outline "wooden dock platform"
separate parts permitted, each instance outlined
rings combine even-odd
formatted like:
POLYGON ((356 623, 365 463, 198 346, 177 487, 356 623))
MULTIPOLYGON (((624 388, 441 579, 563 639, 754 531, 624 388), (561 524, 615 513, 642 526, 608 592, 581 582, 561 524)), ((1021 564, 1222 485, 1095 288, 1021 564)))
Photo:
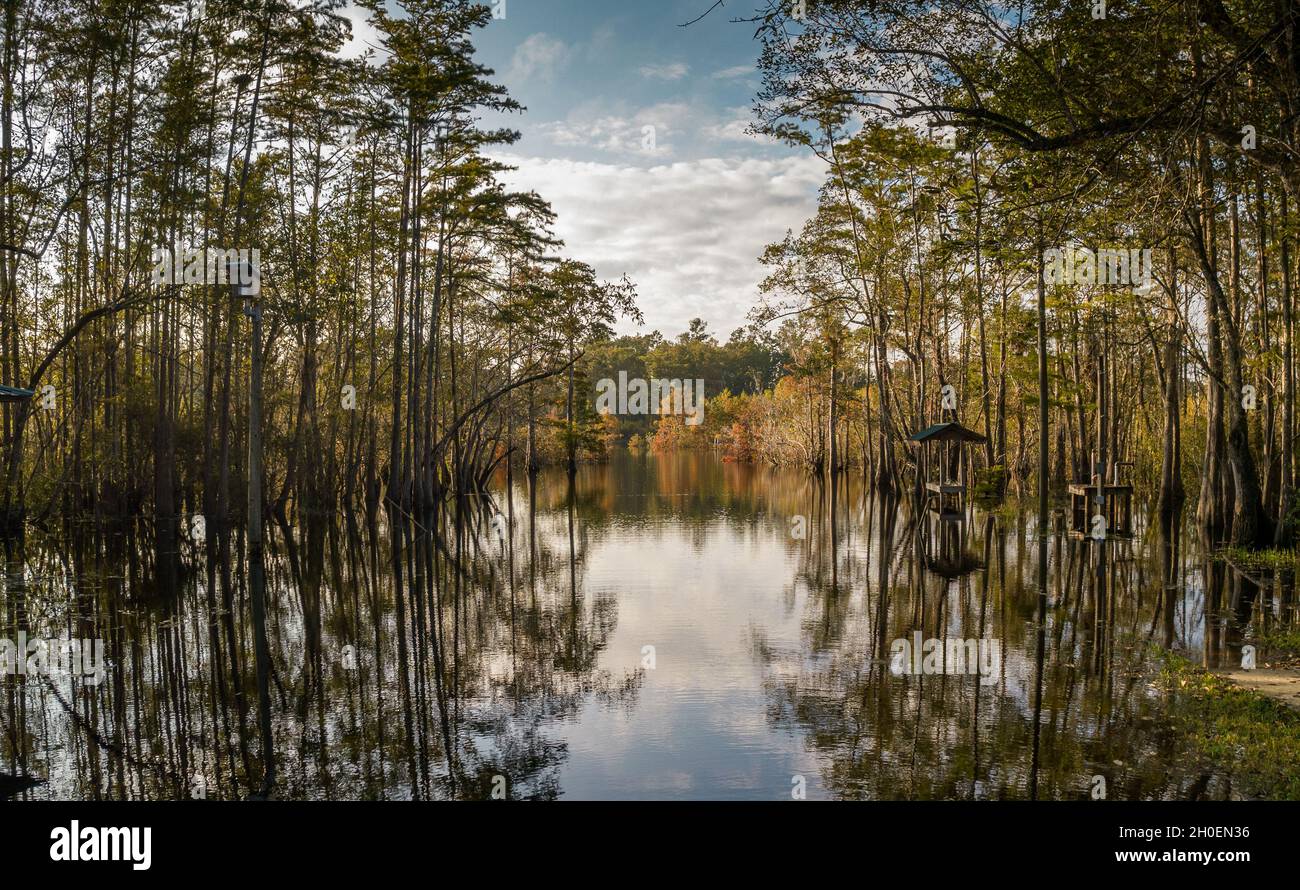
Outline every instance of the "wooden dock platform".
POLYGON ((1133 486, 1124 484, 1108 484, 1101 486, 1102 504, 1097 504, 1098 486, 1090 483, 1072 482, 1067 486, 1071 501, 1070 522, 1070 533, 1077 537, 1092 537, 1092 516, 1100 514, 1106 518, 1106 536, 1131 537, 1133 533, 1133 515, 1132 506, 1133 486))

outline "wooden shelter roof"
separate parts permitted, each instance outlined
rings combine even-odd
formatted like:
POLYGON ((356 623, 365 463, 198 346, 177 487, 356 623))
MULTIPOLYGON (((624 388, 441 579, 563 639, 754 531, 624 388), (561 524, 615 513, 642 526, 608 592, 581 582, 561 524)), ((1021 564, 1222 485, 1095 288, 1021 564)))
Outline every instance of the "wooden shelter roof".
POLYGON ((0 402, 17 402, 32 398, 35 393, 31 390, 3 385, 0 385, 0 402))
POLYGON ((935 424, 910 436, 909 441, 922 443, 934 440, 941 441, 960 441, 976 443, 982 443, 986 441, 985 436, 968 428, 957 422, 948 422, 935 424))

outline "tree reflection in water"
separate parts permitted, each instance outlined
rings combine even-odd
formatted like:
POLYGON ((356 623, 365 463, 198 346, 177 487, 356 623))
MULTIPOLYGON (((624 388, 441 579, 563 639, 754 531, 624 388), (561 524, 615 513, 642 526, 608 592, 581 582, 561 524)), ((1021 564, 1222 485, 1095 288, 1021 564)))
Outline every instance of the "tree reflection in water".
MULTIPOLYGON (((590 797, 788 797, 792 775, 806 775, 811 798, 1083 798, 1101 774, 1113 799, 1235 795, 1231 778, 1197 769, 1149 684, 1162 649, 1177 649, 1209 665, 1239 658, 1242 630, 1252 622, 1295 626, 1292 581, 1274 574, 1246 577, 1210 560, 1202 543, 1178 530, 1139 527, 1136 540, 1096 543, 1051 533, 1041 549, 1047 583, 1040 597, 1038 528, 1013 512, 972 511, 966 522, 939 524, 842 476, 833 487, 798 472, 726 463, 701 455, 619 455, 608 465, 537 477, 499 475, 492 498, 453 501, 419 521, 407 515, 281 517, 266 527, 273 736, 279 797, 448 799, 590 797), (1000 639, 1004 656, 995 683, 955 674, 893 676, 888 668, 891 642, 918 632, 926 638, 1000 639), (794 516, 806 517, 806 537, 790 535, 794 516), (658 653, 652 669, 640 660, 646 644, 658 653)), ((172 595, 149 529, 128 523, 35 530, 5 546, 2 634, 105 640, 109 670, 98 687, 68 676, 0 679, 3 773, 49 780, 21 793, 26 798, 238 798, 255 793, 262 771, 243 539, 183 541, 172 595)))

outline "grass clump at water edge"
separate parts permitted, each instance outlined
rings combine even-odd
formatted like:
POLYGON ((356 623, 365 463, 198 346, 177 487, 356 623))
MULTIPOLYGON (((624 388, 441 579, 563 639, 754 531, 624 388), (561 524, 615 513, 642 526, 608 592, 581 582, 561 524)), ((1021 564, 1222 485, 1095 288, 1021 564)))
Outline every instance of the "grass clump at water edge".
POLYGON ((1195 751, 1222 771, 1233 774, 1259 798, 1300 800, 1300 713, 1255 692, 1240 688, 1227 679, 1200 668, 1180 656, 1167 653, 1157 683, 1168 696, 1172 717, 1195 751))

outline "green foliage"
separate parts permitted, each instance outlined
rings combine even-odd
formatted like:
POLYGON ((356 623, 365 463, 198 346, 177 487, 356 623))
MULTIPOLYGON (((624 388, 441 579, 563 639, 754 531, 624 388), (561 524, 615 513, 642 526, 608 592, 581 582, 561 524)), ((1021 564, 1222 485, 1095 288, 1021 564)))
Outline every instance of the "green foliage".
POLYGON ((1215 559, 1227 562, 1242 569, 1262 569, 1295 571, 1300 555, 1293 549, 1277 549, 1271 548, 1256 550, 1239 547, 1227 547, 1215 552, 1215 559))
POLYGON ((977 499, 984 501, 997 501, 1001 499, 1006 489, 1008 474, 1006 468, 1000 465, 978 469, 975 474, 975 483, 972 495, 977 499))
POLYGON ((1287 660, 1300 659, 1300 631, 1294 630, 1273 630, 1259 635, 1254 642, 1269 656, 1279 656, 1287 660))

